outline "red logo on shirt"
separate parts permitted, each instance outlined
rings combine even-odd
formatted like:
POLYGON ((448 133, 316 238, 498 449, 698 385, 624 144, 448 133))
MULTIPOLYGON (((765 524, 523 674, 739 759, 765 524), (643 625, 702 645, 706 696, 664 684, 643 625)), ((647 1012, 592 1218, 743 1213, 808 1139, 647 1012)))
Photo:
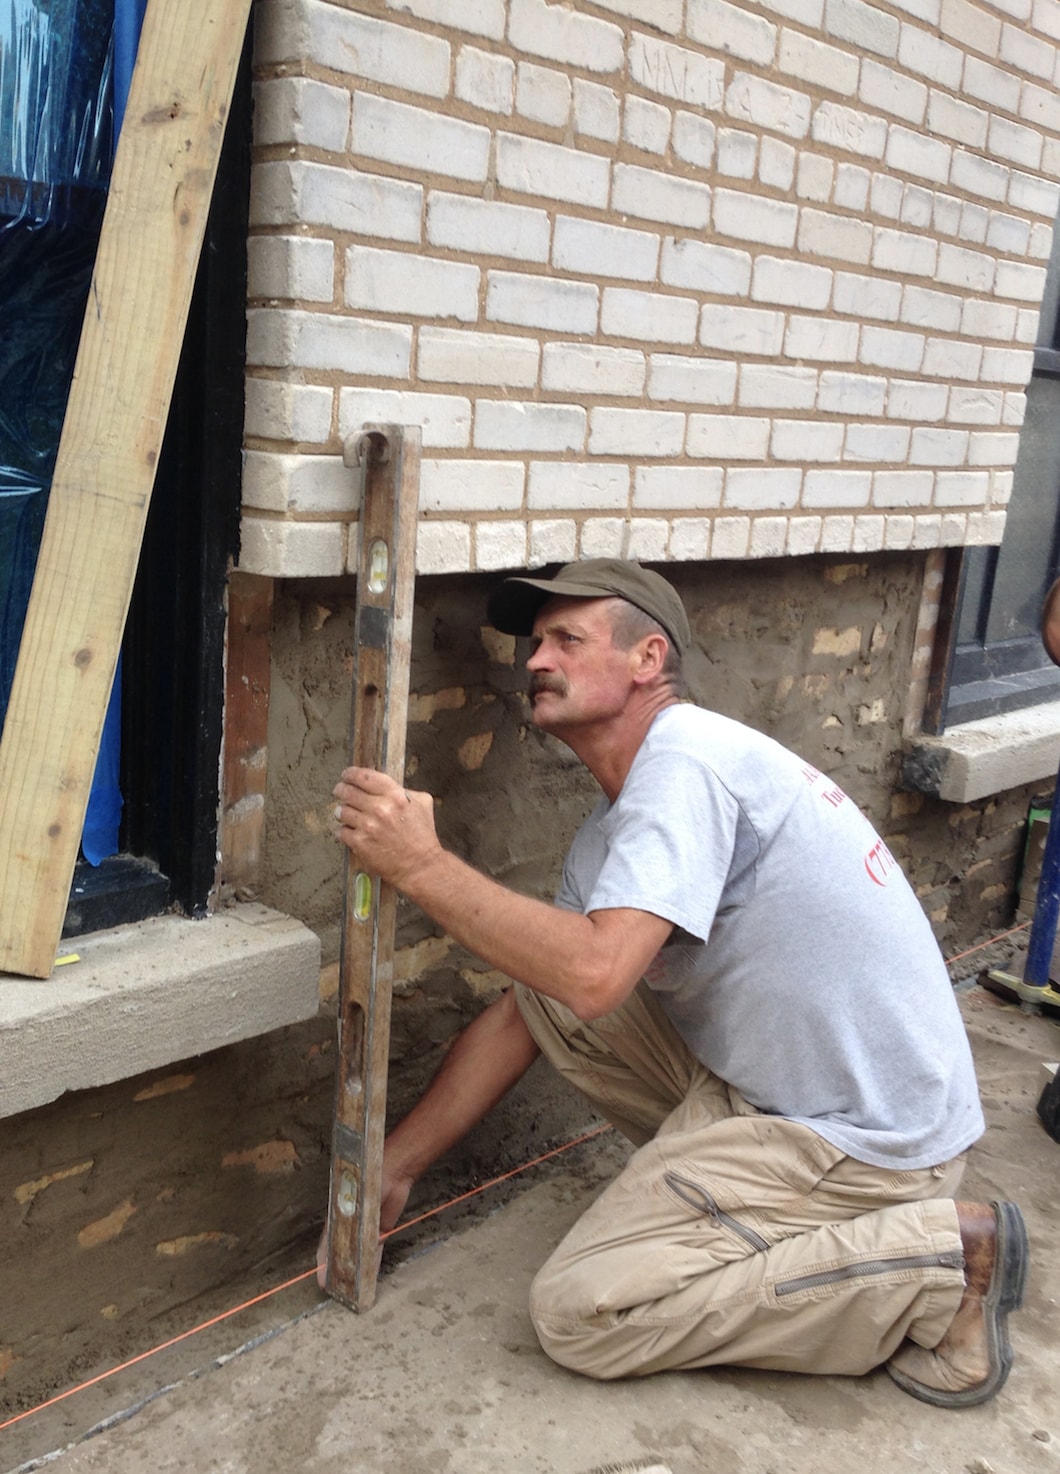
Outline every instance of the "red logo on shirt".
POLYGON ((897 864, 881 838, 867 854, 864 861, 865 867, 872 881, 878 885, 885 886, 888 880, 889 872, 895 868, 897 864))

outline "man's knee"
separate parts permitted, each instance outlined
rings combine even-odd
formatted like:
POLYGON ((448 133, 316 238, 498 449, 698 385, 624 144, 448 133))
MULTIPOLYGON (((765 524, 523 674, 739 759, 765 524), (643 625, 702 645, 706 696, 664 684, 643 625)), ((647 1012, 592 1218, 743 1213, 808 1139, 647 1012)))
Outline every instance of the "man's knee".
POLYGON ((548 1262, 532 1282, 529 1303, 530 1317, 543 1350, 553 1361, 569 1370, 597 1379, 608 1379, 623 1375, 628 1369, 617 1365, 609 1347, 614 1338, 616 1316, 599 1310, 570 1284, 566 1275, 557 1276, 548 1262))

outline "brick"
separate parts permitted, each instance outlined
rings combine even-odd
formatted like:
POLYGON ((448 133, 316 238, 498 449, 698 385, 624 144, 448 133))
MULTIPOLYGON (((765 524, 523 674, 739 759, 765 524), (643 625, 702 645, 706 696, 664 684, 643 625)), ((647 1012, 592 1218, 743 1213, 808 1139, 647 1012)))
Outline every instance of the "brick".
POLYGON ((811 134, 813 141, 867 158, 882 159, 886 147, 888 126, 885 120, 870 113, 841 104, 824 101, 814 110, 811 134))
POLYGON ((1055 0, 1034 0, 1032 25, 1034 29, 1056 40, 1060 40, 1060 4, 1055 0))
POLYGON ((851 551, 862 553, 876 552, 881 550, 884 543, 886 518, 879 516, 863 515, 855 517, 850 547, 851 551))
POLYGON ((419 503, 421 512, 491 512, 518 511, 522 509, 525 472, 521 462, 459 459, 433 459, 424 457, 421 463, 420 498, 419 503))
POLYGON ((761 183, 769 187, 785 192, 790 189, 794 179, 797 154, 795 148, 790 144, 769 136, 763 136, 760 143, 758 176, 761 183))
POLYGON ((789 320, 784 343, 784 356, 790 359, 835 363, 854 362, 858 356, 859 326, 856 322, 846 322, 796 315, 792 315, 789 320))
POLYGON ((998 17, 990 13, 980 5, 968 3, 968 0, 942 0, 939 23, 942 34, 952 39, 965 50, 977 52, 991 56, 997 55, 1001 29, 1001 23, 998 17))
POLYGON ((800 253, 813 256, 828 257, 857 265, 866 265, 870 260, 873 242, 873 228, 870 222, 808 207, 800 212, 797 243, 800 253))
POLYGON ((511 115, 513 108, 515 65, 511 59, 470 46, 462 46, 457 56, 454 83, 455 96, 469 105, 494 114, 511 115))
POLYGON ((870 503, 872 473, 846 469, 836 470, 808 470, 805 475, 801 500, 802 506, 823 508, 864 507, 870 503))
POLYGON ((685 416, 681 413, 657 410, 598 407, 590 411, 589 453, 593 455, 678 456, 684 446, 685 416))
POLYGON ((562 72, 527 62, 519 62, 516 91, 516 109, 520 115, 551 127, 565 127, 571 113, 572 91, 570 78, 562 72))
POLYGON ((1002 391, 955 385, 950 392, 948 419, 950 423, 961 424, 1000 425, 1005 396, 1002 391))
POLYGON ((717 188, 714 194, 714 228, 717 233, 731 238, 754 242, 767 246, 789 248, 794 244, 797 230, 797 207, 792 204, 746 193, 717 188))
POLYGON ((1051 224, 1055 221, 1060 203, 1060 186, 1051 180, 1042 179, 1014 170, 1009 173, 1006 203, 1012 208, 1024 210, 1041 216, 1051 224))
POLYGON ((723 504, 727 509, 744 510, 788 510, 798 503, 803 474, 799 467, 735 467, 726 471, 723 504))
POLYGON ((269 520, 252 514, 243 516, 241 524, 239 567, 241 571, 269 577, 323 577, 343 574, 345 564, 345 527, 340 523, 300 522, 269 520))
POLYGON ((644 390, 646 367, 644 354, 636 350, 575 343, 549 342, 544 346, 541 377, 542 387, 553 392, 608 396, 640 396, 644 390))
POLYGON ((899 23, 896 18, 860 0, 826 0, 824 29, 826 34, 851 44, 858 50, 889 58, 896 57, 899 39, 899 23))
POLYGON ((844 430, 842 425, 835 422, 777 419, 773 423, 769 454, 776 460, 823 463, 838 461, 841 454, 844 430))
POLYGON ((900 10, 934 28, 938 26, 940 15, 940 0, 894 0, 894 8, 900 10))
POLYGON ((955 235, 959 230, 964 204, 954 197, 940 192, 935 192, 933 220, 935 233, 939 235, 955 235))
POLYGON ((420 242, 423 190, 419 185, 322 164, 299 162, 268 162, 256 165, 252 171, 250 225, 324 225, 331 229, 414 243, 420 242))
POLYGON ((1017 111, 1021 87, 1019 77, 980 58, 969 55, 965 65, 962 91, 964 95, 1013 114, 1017 111))
POLYGON ((998 56, 1000 61, 1008 64, 1020 73, 1051 81, 1056 70, 1057 60, 1057 48, 1048 41, 1029 33, 1023 28, 1006 23, 1002 27, 998 56))
POLYGON ((859 354, 859 361, 867 365, 903 371, 915 371, 920 368, 924 356, 925 340, 922 334, 867 325, 862 330, 859 354))
POLYGON ((1038 87, 1025 83, 1021 91, 1019 110, 1020 116, 1032 127, 1039 131, 1054 133, 1060 132, 1060 102, 1055 91, 1051 89, 1038 87))
POLYGON ((749 545, 751 528, 751 519, 744 516, 718 517, 714 522, 712 532, 711 556, 716 559, 741 558, 746 556, 749 545))
POLYGON ((432 245, 479 254, 543 263, 548 260, 551 226, 547 211, 531 207, 478 199, 474 197, 431 190, 428 197, 427 220, 427 239, 432 245))
POLYGON ((601 331, 607 335, 653 342, 667 342, 689 344, 695 341, 698 310, 696 302, 691 299, 629 289, 608 287, 604 290, 600 316, 601 331))
POLYGON ((966 203, 961 207, 959 234, 963 240, 978 244, 985 243, 990 213, 986 207, 966 203))
POLYGON ((871 210, 876 214, 891 219, 897 219, 900 210, 903 192, 902 182, 888 175, 876 172, 872 174, 870 193, 871 210))
POLYGON ((963 144, 974 149, 982 150, 986 144, 989 116, 985 110, 970 103, 952 97, 935 89, 931 89, 927 117, 927 126, 931 132, 963 144))
POLYGON ((711 192, 707 185, 640 166, 619 163, 615 165, 611 206, 617 214, 658 221, 692 229, 702 229, 709 223, 711 192))
POLYGON ((955 506, 965 506, 980 507, 987 501, 989 489, 989 475, 985 472, 958 471, 960 472, 940 472, 935 481, 935 504, 940 507, 955 506))
POLYGON ((763 67, 771 66, 775 53, 777 28, 772 23, 740 6, 721 0, 689 0, 686 21, 688 35, 708 48, 763 67))
POLYGON ((576 133, 607 142, 616 142, 619 136, 620 120, 620 104, 618 95, 612 88, 580 78, 575 78, 573 84, 573 102, 574 124, 576 133))
POLYGON ((582 523, 579 544, 579 554, 581 558, 614 557, 620 558, 627 555, 629 522, 624 518, 610 517, 588 518, 582 523))
POLYGON ((787 536, 784 550, 788 556, 807 556, 817 551, 822 525, 822 519, 818 517, 797 517, 789 520, 787 524, 787 536))
POLYGON ((914 527, 911 547, 915 549, 921 549, 938 547, 940 543, 942 521, 941 516, 931 515, 929 516, 919 516, 914 519, 914 527))
POLYGON ((962 51, 919 27, 902 23, 897 57, 901 65, 910 71, 926 77, 932 82, 959 93, 964 56, 962 51))
POLYGON ((729 405, 734 401, 737 373, 737 365, 731 361, 653 353, 651 357, 647 391, 649 399, 705 405, 729 405))
POLYGON ((630 472, 629 466, 603 462, 535 461, 530 464, 527 501, 530 510, 579 510, 585 508, 626 509, 629 500, 630 472))
POLYGON ((985 244, 998 252, 1014 255, 1029 254, 1031 230, 1030 224, 1024 219, 995 211, 990 213, 985 244))
POLYGON ((927 288, 909 285, 903 289, 900 319, 903 323, 913 326, 932 328, 941 331, 959 331, 961 327, 962 299, 957 295, 935 291, 927 288))
POLYGON ((969 515, 967 526, 967 542, 968 546, 979 545, 999 545, 1002 539, 1005 525, 1005 511, 969 515))
POLYGON ((778 557, 783 555, 787 542, 789 523, 785 516, 757 518, 753 521, 748 556, 754 558, 778 557))
POLYGON ((909 460, 911 465, 954 466, 964 465, 969 447, 969 431, 952 430, 935 427, 916 427, 912 434, 909 460))
MULTIPOLYGON (((1048 260, 1051 253, 1053 237, 1053 226, 1035 222, 1030 228, 1030 238, 1026 253, 1035 259, 1048 260)), ((1006 246, 999 249, 1008 249, 1006 246)))
POLYGON ((353 245, 346 251, 344 297, 347 306, 355 309, 420 317, 449 317, 468 322, 476 322, 479 312, 480 270, 476 266, 409 253, 353 245))
POLYGON ((340 371, 350 374, 370 374, 394 378, 408 378, 413 330, 408 326, 335 316, 330 314, 272 309, 253 309, 248 312, 247 359, 253 365, 340 371))
POLYGON ((1037 131, 1003 118, 994 117, 989 121, 988 148, 992 156, 1016 165, 1024 169, 1037 170, 1042 165, 1043 139, 1037 131))
POLYGON ((996 262, 991 255, 944 242, 940 245, 936 277, 937 282, 961 287, 971 291, 983 293, 990 291, 993 284, 996 262))
POLYGON ((339 431, 344 440, 366 423, 393 423, 419 425, 422 430, 422 444, 428 448, 462 448, 468 445, 470 434, 471 405, 467 397, 451 394, 438 394, 370 388, 342 387, 339 393, 339 431))
POLYGON ((812 200, 819 203, 827 203, 831 197, 834 183, 835 165, 834 160, 821 154, 803 151, 798 156, 796 176, 796 192, 801 199, 812 200))
POLYGON ((888 165, 898 172, 912 175, 929 180, 937 184, 946 184, 949 179, 952 150, 948 143, 912 131, 895 123, 889 130, 885 157, 888 165))
POLYGON ((548 142, 501 132, 496 137, 496 178, 502 188, 586 205, 602 209, 607 205, 610 173, 607 159, 548 142))
POLYGON ((461 30, 495 40, 503 39, 506 19, 504 0, 386 0, 390 9, 414 15, 420 18, 441 24, 455 30, 461 30))
POLYGON ((859 75, 859 60, 856 56, 792 30, 786 28, 781 31, 777 61, 778 70, 800 80, 846 96, 853 96, 857 90, 859 75))
POLYGON ((950 390, 947 385, 925 383, 919 380, 892 379, 889 384, 887 400, 887 414, 889 418, 906 419, 922 423, 942 420, 946 417, 950 390))
POLYGON ((651 510, 693 510, 720 507, 724 472, 720 467, 706 466, 640 466, 636 469, 633 502, 633 507, 651 510))
POLYGON ((672 34, 680 33, 682 26, 684 5, 682 0, 597 0, 597 7, 650 25, 653 29, 672 34))
POLYGON ((712 527, 711 520, 704 518, 682 517, 674 519, 671 525, 670 543, 669 547, 670 557, 676 561, 702 561, 709 557, 712 527))
POLYGON ((862 61, 858 94, 859 99, 867 108, 891 114, 913 125, 922 124, 926 116, 928 89, 926 85, 905 74, 866 57, 862 61))
POLYGON ((661 155, 667 151, 672 123, 672 115, 667 107, 644 98, 632 95, 626 97, 623 110, 622 129, 622 140, 635 149, 661 155))
POLYGON ((934 240, 887 227, 881 227, 876 230, 871 262, 876 269, 905 275, 934 276, 937 266, 939 246, 934 240))
POLYGON ((896 323, 900 313, 902 290, 901 284, 879 277, 873 277, 850 273, 837 272, 834 279, 833 307, 838 312, 896 323))
POLYGON ((873 474, 873 504, 879 507, 926 507, 931 505, 934 480, 932 471, 918 470, 914 471, 878 471, 873 474))
POLYGON ((356 154, 386 163, 473 182, 483 182, 486 178, 490 159, 491 135, 487 127, 458 119, 365 92, 356 92, 353 102, 353 150, 356 154))
POLYGON ((517 50, 556 62, 566 63, 591 72, 604 73, 621 71, 624 58, 624 34, 617 25, 538 0, 510 0, 508 31, 509 43, 517 50))
POLYGON ((833 202, 839 207, 863 213, 868 201, 871 174, 863 166, 846 163, 841 163, 837 166, 833 202))
POLYGON ((720 175, 751 180, 755 177, 758 150, 758 134, 727 128, 718 131, 717 171, 720 175))
POLYGON ((334 294, 334 247, 332 241, 290 236, 258 236, 248 240, 248 296, 252 298, 295 299, 312 302, 332 302, 334 294))
POLYGON ((711 414, 705 415, 689 414, 686 447, 688 455, 709 458, 725 463, 735 459, 763 460, 768 452, 770 421, 765 418, 711 414))
POLYGON ((639 86, 688 106, 707 111, 717 111, 722 107, 725 70, 724 63, 701 53, 639 32, 634 32, 630 39, 628 64, 630 77, 639 86))
POLYGON ((529 566, 536 567, 552 562, 567 562, 573 560, 576 546, 577 524, 570 519, 544 519, 530 522, 530 547, 529 566))
POLYGON ((714 296, 724 295, 743 296, 748 292, 751 279, 751 255, 744 251, 688 238, 666 237, 663 243, 660 272, 660 279, 667 285, 686 288, 714 296))
POLYGON ((1019 427, 1023 424, 1026 416, 1027 398, 1026 392, 1005 392, 1004 397, 1004 403, 1002 415, 1002 423, 1012 426, 1019 427))
POLYGON ((492 270, 488 275, 486 315, 491 320, 570 333, 592 333, 596 331, 598 312, 598 290, 594 285, 492 270))
POLYGON ((994 290, 998 296, 1013 298, 1037 305, 1041 302, 1045 286, 1046 276, 1045 268, 1022 263, 1001 260, 997 264, 994 285, 994 290))
POLYGON ((627 556, 643 561, 660 561, 665 559, 669 534, 669 525, 667 521, 660 519, 635 518, 630 522, 628 531, 627 556))
POLYGON ((943 512, 940 540, 940 547, 965 546, 967 539, 966 532, 967 520, 964 514, 943 512))
POLYGON ((527 526, 521 519, 516 521, 478 522, 473 527, 475 548, 474 566, 481 571, 497 571, 507 569, 520 569, 527 566, 527 526))
POLYGON ((861 463, 903 464, 907 458, 911 432, 907 426, 884 425, 868 423, 852 423, 847 426, 844 451, 844 459, 861 463))
POLYGON ((970 337, 1010 341, 1014 335, 1016 324, 1016 309, 1011 305, 990 300, 970 299, 964 302, 962 310, 961 331, 970 337))
POLYGON ((808 310, 823 309, 828 305, 831 295, 833 276, 832 270, 800 261, 763 255, 756 258, 750 295, 753 301, 800 307, 808 310))
POLYGON ((912 517, 892 515, 885 519, 884 545, 888 550, 897 551, 904 551, 911 547, 916 524, 912 517))
POLYGON ((281 453, 245 450, 243 464, 242 497, 243 507, 282 513, 321 513, 348 517, 356 512, 360 503, 359 478, 335 455, 281 453))
POLYGON ((421 517, 418 525, 415 560, 417 574, 424 575, 469 571, 471 567, 471 529, 469 523, 454 521, 432 521, 421 517))
POLYGON ((789 138, 803 139, 809 131, 812 108, 811 99, 805 94, 755 75, 737 72, 725 94, 725 111, 731 117, 781 134, 789 138))
POLYGON ((266 380, 248 376, 245 383, 244 430, 248 437, 311 444, 324 444, 330 439, 333 402, 333 393, 330 388, 266 380))
POLYGON ((878 415, 883 414, 888 382, 885 378, 838 371, 823 371, 820 376, 817 407, 819 412, 846 415, 878 415))
POLYGON ((350 122, 350 96, 348 91, 303 77, 285 77, 256 83, 254 87, 254 142, 262 146, 293 143, 335 152, 344 152, 348 145, 350 122))
POLYGON ((773 357, 781 351, 786 320, 782 313, 750 308, 707 303, 703 306, 700 316, 699 341, 702 346, 740 354, 758 354, 773 357))
POLYGON ((904 186, 900 218, 902 223, 920 229, 931 229, 934 217, 934 192, 926 187, 907 182, 904 186))
POLYGON ((954 188, 962 189, 979 198, 1001 202, 1006 200, 1010 184, 1010 171, 1005 166, 958 149, 954 153, 951 169, 950 182, 954 188))
POLYGON ((1019 434, 1012 432, 972 431, 969 436, 968 462, 969 466, 1010 467, 1015 464, 1019 447, 1019 434))
POLYGON ((661 241, 658 235, 597 221, 559 215, 555 222, 552 253, 553 265, 564 271, 599 277, 610 277, 644 282, 654 280, 657 275, 661 241))
POLYGON ((1042 309, 1038 309, 1019 309, 1017 313, 1017 324, 1015 338, 1018 343, 1035 344, 1038 340, 1038 331, 1042 309))
POLYGON ((678 110, 674 117, 672 137, 672 145, 675 155, 683 162, 704 170, 710 170, 713 161, 716 137, 715 126, 710 120, 698 114, 678 110))
POLYGON ((539 404, 506 400, 478 400, 475 409, 474 442, 476 449, 515 451, 581 451, 584 447, 587 418, 585 409, 577 405, 539 404))
POLYGON ((971 342, 962 342, 951 339, 928 338, 921 370, 925 376, 935 376, 945 379, 962 379, 975 380, 979 378, 983 351, 981 345, 971 342))
POLYGON ((750 408, 811 409, 815 403, 817 387, 817 373, 815 369, 792 366, 745 364, 741 366, 737 400, 740 406, 750 408))
POLYGON ((256 38, 256 61, 261 62, 287 60, 303 64, 308 61, 334 71, 442 99, 449 93, 451 46, 444 40, 409 27, 376 19, 317 0, 301 0, 290 9, 297 29, 296 46, 272 46, 256 38))

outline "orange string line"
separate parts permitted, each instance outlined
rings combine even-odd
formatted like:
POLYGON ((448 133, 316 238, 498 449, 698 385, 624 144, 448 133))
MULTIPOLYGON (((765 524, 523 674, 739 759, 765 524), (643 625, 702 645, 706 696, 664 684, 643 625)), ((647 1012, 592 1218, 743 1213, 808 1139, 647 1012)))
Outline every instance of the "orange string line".
MULTIPOLYGON (((74 1395, 116 1375, 183 1341, 232 1317, 311 1277, 316 1272, 314 1267, 214 1317, 19 1414, 1 1423, 0 1432, 74 1395)), ((599 1135, 611 1127, 603 1125, 537 1157, 381 1234, 380 1239, 385 1240, 491 1188, 527 1170, 599 1135)), ((1030 927, 1029 920, 946 960, 948 966, 1030 927)))
MULTIPOLYGON (((274 1287, 181 1333, 176 1336, 38 1404, 0 1423, 0 1432, 24 1420, 128 1369, 304 1281, 317 1273, 315 1266, 274 1287)), ((384 1240, 444 1211, 449 1208, 599 1135, 611 1127, 602 1125, 555 1148, 436 1207, 381 1234, 379 1239, 384 1240)))

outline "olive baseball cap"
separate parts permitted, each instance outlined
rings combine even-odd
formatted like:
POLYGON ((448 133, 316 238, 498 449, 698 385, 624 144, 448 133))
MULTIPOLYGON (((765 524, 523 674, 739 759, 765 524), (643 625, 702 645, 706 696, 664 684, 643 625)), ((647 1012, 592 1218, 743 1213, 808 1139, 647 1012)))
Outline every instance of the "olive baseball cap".
POLYGON ((590 559, 565 565, 551 578, 511 577, 500 584, 488 598, 487 609, 491 624, 502 632, 517 635, 531 634, 536 615, 544 604, 554 597, 618 597, 634 605, 659 623, 670 639, 679 655, 683 655, 691 643, 691 634, 686 612, 674 588, 660 575, 632 561, 617 559, 590 559))

